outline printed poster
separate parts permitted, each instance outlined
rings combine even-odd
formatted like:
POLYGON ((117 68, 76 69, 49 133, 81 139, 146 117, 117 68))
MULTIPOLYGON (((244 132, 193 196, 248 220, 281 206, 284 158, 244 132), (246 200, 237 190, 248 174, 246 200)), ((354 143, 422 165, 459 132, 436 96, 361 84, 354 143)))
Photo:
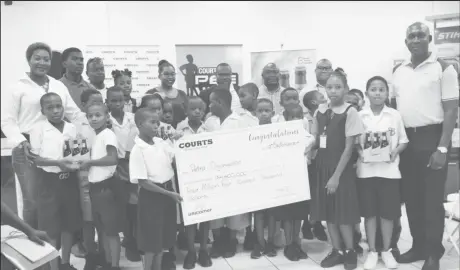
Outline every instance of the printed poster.
POLYGON ((158 77, 159 47, 158 45, 141 46, 122 46, 120 45, 108 46, 91 45, 86 47, 84 54, 85 60, 87 62, 90 58, 101 57, 104 63, 106 76, 105 83, 107 87, 112 87, 114 83, 111 72, 116 69, 120 70, 129 69, 132 73, 132 97, 139 100, 144 94, 148 90, 159 85, 160 81, 158 77))
POLYGON ((217 65, 221 63, 226 63, 230 65, 232 69, 232 82, 234 86, 238 86, 242 80, 241 75, 243 71, 242 58, 242 45, 176 45, 176 59, 177 63, 176 68, 176 80, 177 88, 183 90, 189 95, 197 95, 203 90, 211 86, 216 84, 216 78, 215 74, 217 65))
POLYGON ((316 50, 312 49, 307 49, 303 50, 285 50, 261 52, 251 52, 251 81, 259 86, 263 85, 262 75, 262 71, 265 65, 269 63, 275 63, 280 70, 280 83, 283 88, 293 87, 300 91, 306 87, 314 87, 316 84, 316 76, 315 71, 317 59, 316 58, 316 50))

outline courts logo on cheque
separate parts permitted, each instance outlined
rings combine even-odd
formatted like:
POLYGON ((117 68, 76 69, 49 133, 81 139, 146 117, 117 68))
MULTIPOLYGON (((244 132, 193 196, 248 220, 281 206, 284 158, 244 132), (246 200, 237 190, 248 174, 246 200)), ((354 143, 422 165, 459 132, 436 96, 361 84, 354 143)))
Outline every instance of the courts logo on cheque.
POLYGON ((203 140, 188 142, 184 142, 179 144, 179 148, 184 149, 190 148, 201 147, 213 144, 213 140, 211 139, 207 139, 203 140))

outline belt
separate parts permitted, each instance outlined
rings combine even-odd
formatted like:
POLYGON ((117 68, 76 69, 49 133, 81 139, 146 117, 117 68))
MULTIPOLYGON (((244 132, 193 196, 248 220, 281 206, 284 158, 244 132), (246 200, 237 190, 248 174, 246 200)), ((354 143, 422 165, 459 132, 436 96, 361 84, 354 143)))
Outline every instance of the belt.
POLYGON ((168 190, 172 190, 173 186, 172 185, 172 181, 170 180, 164 183, 153 183, 156 185, 163 188, 168 190))
POLYGON ((436 124, 423 126, 417 127, 409 127, 405 128, 406 130, 406 132, 417 133, 421 132, 438 131, 442 130, 442 123, 438 124, 436 124))
POLYGON ((57 176, 60 180, 64 180, 69 178, 72 172, 49 172, 42 169, 43 172, 47 174, 51 174, 57 176))

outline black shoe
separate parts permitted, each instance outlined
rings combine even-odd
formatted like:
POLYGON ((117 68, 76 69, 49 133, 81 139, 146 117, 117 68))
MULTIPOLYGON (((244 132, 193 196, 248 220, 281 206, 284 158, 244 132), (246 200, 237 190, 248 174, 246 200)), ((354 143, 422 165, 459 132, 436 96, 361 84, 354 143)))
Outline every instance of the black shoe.
POLYGON ((273 243, 267 243, 264 250, 263 255, 266 255, 268 257, 276 257, 277 255, 277 251, 273 243))
POLYGON ((211 251, 211 255, 210 253, 211 258, 215 259, 221 257, 223 254, 223 249, 222 240, 220 239, 216 239, 212 244, 211 251))
POLYGON ((344 256, 344 268, 347 270, 352 270, 357 268, 357 253, 353 250, 349 250, 348 252, 347 250, 344 256))
POLYGON ((98 256, 99 255, 95 254, 88 253, 85 258, 85 261, 84 270, 96 270, 98 265, 98 256))
POLYGON ((185 269, 194 269, 197 261, 197 256, 195 251, 189 252, 191 251, 189 251, 186 256, 184 260, 183 267, 185 269))
POLYGON ((325 231, 325 229, 321 223, 322 222, 316 222, 313 227, 313 233, 316 238, 321 241, 328 241, 328 239, 327 235, 325 231))
POLYGON ((424 260, 425 258, 424 254, 421 253, 423 252, 420 252, 412 248, 412 249, 401 255, 399 257, 397 261, 399 263, 407 264, 408 263, 412 263, 418 261, 424 260))
POLYGON ((435 258, 431 256, 426 259, 421 270, 439 270, 440 268, 440 260, 435 258))
POLYGON ((175 270, 176 268, 175 262, 176 258, 174 254, 168 251, 163 254, 162 261, 162 270, 175 270))
POLYGON ((141 256, 137 249, 138 248, 133 248, 129 247, 125 249, 125 255, 128 260, 132 262, 140 262, 141 260, 141 256))
POLYGON ((312 240, 314 237, 312 232, 312 228, 310 223, 308 221, 304 221, 302 228, 302 234, 304 239, 312 240))
POLYGON ((200 250, 199 252, 198 261, 199 265, 206 268, 207 267, 211 267, 212 265, 212 261, 209 255, 207 250, 200 250))
POLYGON ((284 254, 287 259, 291 261, 299 261, 299 256, 296 246, 292 244, 290 245, 285 247, 284 252, 284 254))
POLYGON ((334 249, 321 261, 320 266, 324 268, 330 268, 340 264, 343 264, 344 262, 344 255, 343 255, 338 251, 334 249))
POLYGON ((294 244, 293 244, 296 248, 298 255, 299 259, 304 260, 304 259, 308 259, 308 255, 302 250, 301 245, 300 245, 296 243, 294 244))
POLYGON ((253 250, 254 247, 256 243, 255 235, 255 231, 251 231, 253 230, 249 231, 246 231, 245 239, 244 240, 243 247, 245 251, 249 251, 253 250))
POLYGON ((226 248, 224 248, 223 258, 231 258, 235 256, 237 250, 238 240, 236 239, 232 239, 226 246, 226 248))
POLYGON ((186 236, 184 232, 179 232, 177 238, 177 246, 179 250, 186 251, 188 250, 188 245, 186 236))
POLYGON ((255 244, 250 256, 251 256, 251 259, 258 259, 262 257, 264 249, 259 243, 257 243, 255 244))
POLYGON ((60 264, 59 266, 59 270, 78 270, 74 267, 72 267, 74 266, 69 264, 71 263, 68 263, 64 264, 60 264))

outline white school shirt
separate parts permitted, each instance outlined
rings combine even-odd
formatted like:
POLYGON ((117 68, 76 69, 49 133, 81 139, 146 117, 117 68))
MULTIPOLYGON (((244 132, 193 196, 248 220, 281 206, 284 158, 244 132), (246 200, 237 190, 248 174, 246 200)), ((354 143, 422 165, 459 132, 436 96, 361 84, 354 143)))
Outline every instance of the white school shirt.
POLYGON ((259 119, 255 116, 249 111, 243 108, 239 108, 239 109, 233 111, 233 113, 238 115, 240 119, 239 120, 241 125, 245 127, 258 126, 259 124, 259 119))
POLYGON ((204 128, 210 132, 216 131, 220 129, 221 124, 220 120, 217 116, 213 115, 211 115, 205 120, 204 124, 204 128))
MULTIPOLYGON (((30 141, 33 152, 43 158, 54 160, 59 160, 63 159, 64 149, 66 141, 70 141, 71 151, 73 142, 77 137, 77 131, 75 125, 65 122, 62 133, 47 120, 43 120, 36 124, 30 133, 30 141)), ((59 173, 63 171, 57 166, 36 166, 48 172, 53 173, 59 173)))
MULTIPOLYGON (((11 144, 15 147, 21 142, 26 140, 22 133, 29 134, 36 123, 47 119, 41 112, 40 98, 47 92, 43 88, 30 79, 28 75, 24 73, 24 77, 14 84, 1 91, 1 129, 11 144)), ((49 79, 49 88, 48 92, 52 92, 56 93, 61 97, 64 110, 64 117, 73 122, 78 119, 85 118, 85 114, 80 110, 71 97, 67 88, 63 83, 49 76, 46 77, 49 79)))
POLYGON ((232 83, 229 90, 230 92, 232 97, 231 110, 233 111, 241 108, 242 107, 239 99, 239 96, 236 90, 235 89, 233 84, 232 83))
POLYGON ((115 134, 118 142, 117 152, 119 158, 126 158, 126 152, 130 152, 134 144, 134 137, 138 134, 137 127, 134 120, 134 114, 129 112, 124 112, 123 121, 121 125, 111 114, 110 117, 112 124, 112 130, 115 134))
POLYGON ((152 146, 137 136, 135 139, 135 143, 130 156, 129 169, 130 179, 131 183, 138 184, 138 179, 143 179, 151 181, 154 183, 161 184, 171 180, 174 176, 174 171, 172 165, 174 157, 174 149, 166 142, 160 138, 154 137, 153 140, 154 144, 152 146))
POLYGON ((181 133, 185 136, 207 132, 203 122, 201 122, 201 124, 199 128, 198 128, 196 132, 190 127, 189 122, 187 117, 186 119, 180 122, 177 126, 176 130, 181 133))
POLYGON ((259 88, 259 92, 258 99, 265 98, 266 98, 272 101, 275 113, 276 114, 280 113, 283 109, 283 108, 280 103, 281 97, 281 93, 284 89, 286 89, 281 86, 275 91, 274 92, 268 91, 267 87, 265 85, 261 85, 259 88))
MULTIPOLYGON (((388 139, 392 149, 395 149, 399 144, 408 143, 409 141, 406 134, 402 118, 398 111, 385 106, 380 115, 376 116, 373 113, 370 108, 364 109, 358 113, 362 120, 364 126, 365 132, 371 131, 374 132, 383 132, 390 131, 391 133, 388 139)), ((399 154, 395 161, 391 163, 382 162, 376 163, 363 163, 359 158, 357 164, 357 177, 362 178, 379 177, 391 179, 401 179, 401 174, 399 168, 400 159, 399 154)), ((364 133, 360 140, 361 147, 363 147, 365 135, 367 133, 364 133)))
POLYGON ((234 112, 226 118, 222 123, 220 127, 220 130, 224 130, 239 129, 251 127, 259 125, 259 121, 256 117, 252 118, 248 117, 243 117, 239 114, 234 112))
MULTIPOLYGON (((92 146, 91 153, 91 160, 96 160, 105 157, 107 154, 107 146, 111 145, 117 148, 118 144, 116 136, 112 130, 106 128, 95 136, 92 146)), ((89 172, 88 178, 89 182, 94 183, 100 182, 110 178, 114 175, 117 165, 111 166, 94 166, 90 167, 89 172)))

